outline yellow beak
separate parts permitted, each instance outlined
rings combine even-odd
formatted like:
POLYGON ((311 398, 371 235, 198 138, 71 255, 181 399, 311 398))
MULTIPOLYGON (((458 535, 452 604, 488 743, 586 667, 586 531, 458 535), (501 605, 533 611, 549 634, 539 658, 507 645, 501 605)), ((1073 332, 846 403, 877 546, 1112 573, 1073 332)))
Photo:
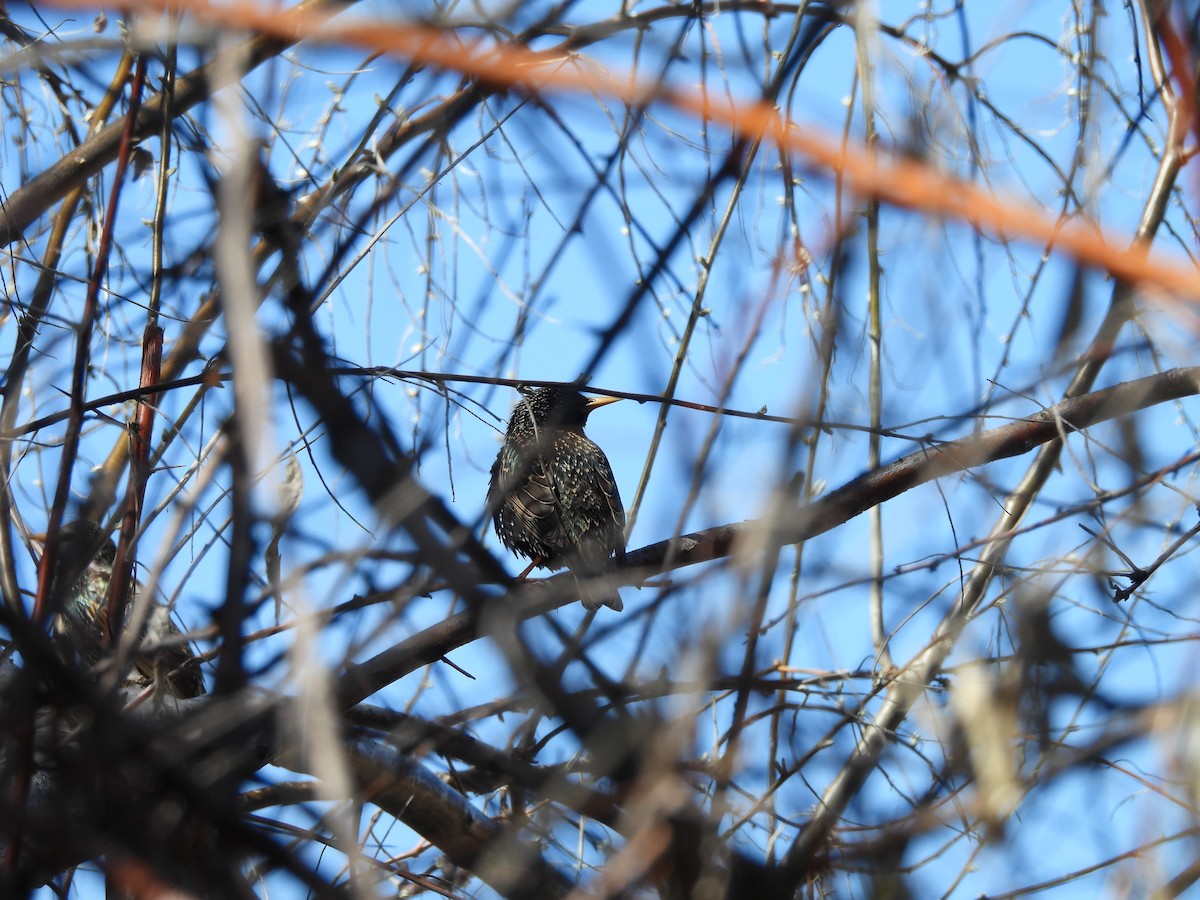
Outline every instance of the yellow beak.
POLYGON ((585 403, 585 408, 589 413, 597 408, 617 402, 624 398, 606 396, 588 398, 585 403))

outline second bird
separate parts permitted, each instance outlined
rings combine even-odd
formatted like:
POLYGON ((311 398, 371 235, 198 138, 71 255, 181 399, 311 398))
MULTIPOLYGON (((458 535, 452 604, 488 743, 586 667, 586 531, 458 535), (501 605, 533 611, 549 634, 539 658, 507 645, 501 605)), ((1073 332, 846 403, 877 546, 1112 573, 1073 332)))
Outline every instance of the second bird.
MULTIPOLYGON (((89 668, 95 666, 110 652, 111 641, 107 639, 107 600, 116 554, 116 545, 97 524, 82 519, 63 524, 60 531, 57 561, 50 589, 60 616, 57 630, 65 637, 69 646, 89 668)), ((191 649, 172 620, 170 608, 152 601, 138 643, 132 669, 123 679, 123 687, 140 689, 152 685, 167 696, 191 698, 205 694, 205 686, 191 649)), ((134 581, 129 587, 123 618, 128 626, 134 609, 135 598, 141 587, 134 581)))
POLYGON ((505 547, 552 571, 567 566, 579 581, 582 601, 589 610, 605 604, 618 612, 624 607, 615 587, 588 583, 611 569, 613 555, 622 562, 625 554, 625 515, 610 464, 603 451, 582 432, 590 411, 617 400, 610 397, 585 398, 573 389, 545 388, 523 394, 508 423, 504 443, 491 470, 488 498, 498 536, 505 547))

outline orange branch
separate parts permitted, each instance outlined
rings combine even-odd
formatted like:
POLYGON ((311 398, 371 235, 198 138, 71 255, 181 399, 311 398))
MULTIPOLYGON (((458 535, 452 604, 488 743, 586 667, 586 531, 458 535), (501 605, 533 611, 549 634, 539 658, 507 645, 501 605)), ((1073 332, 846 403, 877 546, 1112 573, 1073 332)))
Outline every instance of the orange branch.
MULTIPOLYGON (((1200 295, 1200 274, 1194 266, 1178 263, 1086 221, 1064 222, 1036 206, 1002 200, 992 192, 909 159, 886 159, 862 146, 828 138, 821 131, 785 121, 771 105, 751 100, 730 102, 704 94, 585 67, 586 56, 558 51, 534 52, 519 46, 465 40, 453 33, 412 22, 400 24, 375 20, 334 22, 332 13, 296 7, 286 11, 250 3, 216 4, 201 0, 119 0, 108 5, 134 12, 186 12, 208 26, 249 31, 288 42, 302 40, 314 45, 352 45, 378 53, 400 56, 417 63, 459 72, 496 87, 541 93, 564 92, 610 95, 634 106, 658 101, 705 120, 719 123, 746 137, 767 136, 783 150, 805 158, 816 170, 840 171, 848 186, 858 194, 934 216, 960 220, 1005 238, 1019 238, 1047 246, 1120 279, 1186 297, 1200 295)), ((54 0, 50 5, 71 8, 91 8, 95 4, 84 0, 54 0)))

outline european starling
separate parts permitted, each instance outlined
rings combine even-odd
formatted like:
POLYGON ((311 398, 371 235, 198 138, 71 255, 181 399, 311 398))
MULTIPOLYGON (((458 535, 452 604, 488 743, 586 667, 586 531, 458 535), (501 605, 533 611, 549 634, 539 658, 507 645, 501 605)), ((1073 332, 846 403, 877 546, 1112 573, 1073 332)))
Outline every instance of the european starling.
MULTIPOLYGON (((59 532, 55 571, 49 587, 57 614, 56 630, 85 665, 93 667, 103 659, 112 644, 106 640, 107 597, 116 555, 116 546, 97 524, 82 519, 64 524, 59 532)), ((194 657, 165 605, 152 603, 135 652, 134 668, 125 678, 123 686, 137 688, 152 685, 177 698, 190 698, 202 695, 205 689, 200 671, 192 662, 194 657)), ((140 586, 131 581, 127 597, 124 621, 128 624, 133 613, 134 601, 140 586)))
POLYGON ((590 411, 617 400, 611 397, 585 398, 575 390, 544 388, 521 396, 508 424, 504 443, 492 467, 488 498, 498 536, 506 547, 541 567, 555 570, 567 566, 578 580, 584 607, 596 610, 602 603, 619 612, 624 607, 615 587, 588 586, 588 579, 605 574, 614 553, 618 562, 625 558, 624 511, 609 462, 603 451, 582 432, 590 411))

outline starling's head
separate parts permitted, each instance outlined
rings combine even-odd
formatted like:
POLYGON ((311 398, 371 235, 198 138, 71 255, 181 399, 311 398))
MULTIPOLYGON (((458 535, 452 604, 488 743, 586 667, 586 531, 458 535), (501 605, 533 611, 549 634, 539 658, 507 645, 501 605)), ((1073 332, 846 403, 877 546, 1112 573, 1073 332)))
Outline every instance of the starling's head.
POLYGON ((112 539, 107 537, 103 529, 96 523, 82 519, 64 523, 59 533, 60 547, 72 558, 103 563, 112 564, 116 555, 116 546, 112 539))
MULTIPOLYGON (((58 532, 58 557, 60 564, 65 563, 67 571, 84 569, 93 560, 102 564, 112 565, 116 555, 116 546, 97 523, 82 519, 64 523, 58 532)), ((34 540, 45 543, 45 534, 33 535, 34 540)))
POLYGON ((577 391, 563 388, 549 387, 523 393, 514 410, 507 429, 507 435, 510 439, 531 437, 540 429, 582 428, 591 411, 601 406, 615 402, 620 398, 608 397, 586 398, 577 391))

